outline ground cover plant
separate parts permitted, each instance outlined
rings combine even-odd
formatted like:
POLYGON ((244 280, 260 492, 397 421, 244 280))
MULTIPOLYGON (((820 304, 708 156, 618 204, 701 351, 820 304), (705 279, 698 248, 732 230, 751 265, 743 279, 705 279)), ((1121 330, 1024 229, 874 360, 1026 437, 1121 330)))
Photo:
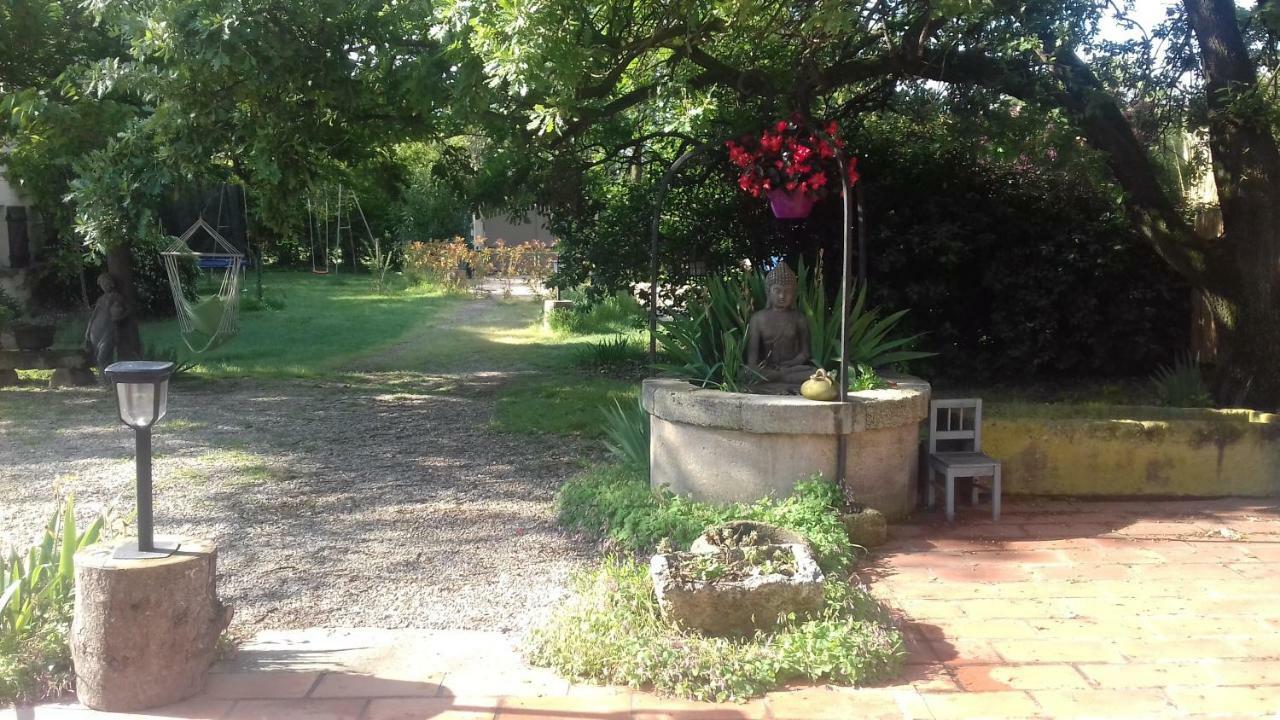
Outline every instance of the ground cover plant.
POLYGON ((837 514, 843 498, 835 484, 819 477, 797 484, 793 495, 777 500, 768 499, 748 504, 715 505, 691 501, 665 490, 651 490, 647 475, 627 467, 606 465, 591 469, 565 483, 558 496, 559 519, 566 527, 609 540, 618 548, 633 552, 649 552, 665 541, 678 548, 685 548, 708 527, 732 520, 755 520, 797 531, 809 539, 824 570, 837 571, 847 568, 853 559, 855 551, 837 514))
MULTIPOLYGON (((891 676, 902 661, 901 637, 872 598, 845 574, 855 554, 836 511, 842 499, 835 485, 818 477, 798 485, 795 494, 785 499, 721 506, 693 502, 649 487, 647 476, 624 466, 606 466, 590 470, 562 487, 558 502, 562 524, 608 540, 616 550, 648 552, 660 547, 686 547, 710 526, 741 519, 761 521, 797 531, 810 541, 821 566, 828 572, 825 609, 814 619, 786 618, 775 630, 750 637, 705 637, 663 621, 645 565, 626 557, 606 559, 601 567, 575 579, 575 594, 530 641, 531 658, 568 676, 603 683, 623 684, 703 700, 739 700, 757 695, 795 678, 855 684, 891 676)), ((768 567, 743 568, 741 563, 708 562, 695 581, 723 580, 727 573, 787 572, 786 562, 755 557, 768 567)))
POLYGON ((788 619, 771 632, 750 637, 712 637, 681 630, 662 619, 645 566, 633 560, 615 557, 604 560, 600 568, 575 577, 573 598, 557 610, 549 624, 531 633, 530 658, 566 676, 600 683, 652 688, 658 692, 703 700, 745 700, 793 680, 828 681, 844 684, 861 684, 894 677, 905 657, 900 634, 891 625, 886 614, 864 590, 838 579, 826 583, 824 611, 810 620, 788 619))

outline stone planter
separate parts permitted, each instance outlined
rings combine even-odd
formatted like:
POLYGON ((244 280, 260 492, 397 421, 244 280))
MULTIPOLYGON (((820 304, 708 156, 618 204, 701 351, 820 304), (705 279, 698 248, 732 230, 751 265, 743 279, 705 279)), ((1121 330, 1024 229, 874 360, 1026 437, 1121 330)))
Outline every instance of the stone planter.
POLYGON ((650 417, 650 479, 652 487, 668 486, 673 492, 699 501, 716 503, 751 502, 767 497, 781 498, 790 494, 796 484, 818 474, 834 479, 839 437, 844 436, 848 453, 846 484, 847 500, 879 509, 890 520, 901 518, 913 510, 919 469, 920 424, 928 415, 930 384, 910 376, 889 376, 892 388, 851 393, 847 402, 815 402, 802 397, 733 393, 698 388, 682 380, 652 379, 643 381, 643 405, 650 417))
POLYGON ((810 551, 802 544, 762 546, 765 550, 784 549, 795 558, 796 569, 793 575, 773 574, 753 576, 742 580, 721 580, 706 582, 682 582, 674 571, 683 563, 699 557, 699 553, 675 553, 654 555, 650 564, 650 574, 658 601, 664 615, 671 622, 709 634, 748 634, 775 626, 780 615, 790 613, 802 616, 819 611, 823 604, 823 575, 810 551))
POLYGON ((887 521, 883 514, 872 508, 864 507, 855 511, 841 513, 840 517, 850 541, 854 544, 868 549, 884 544, 888 538, 888 532, 887 521))
POLYGON ((13 322, 10 327, 18 349, 25 351, 39 351, 47 349, 53 344, 56 333, 56 326, 48 323, 13 322))

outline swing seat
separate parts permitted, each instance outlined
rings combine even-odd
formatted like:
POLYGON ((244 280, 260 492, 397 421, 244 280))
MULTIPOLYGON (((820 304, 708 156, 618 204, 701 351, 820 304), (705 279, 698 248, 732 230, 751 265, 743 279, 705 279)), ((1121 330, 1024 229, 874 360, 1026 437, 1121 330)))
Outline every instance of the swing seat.
POLYGON ((215 295, 200 300, 192 305, 191 319, 193 330, 206 336, 211 337, 217 335, 227 308, 227 302, 215 295))

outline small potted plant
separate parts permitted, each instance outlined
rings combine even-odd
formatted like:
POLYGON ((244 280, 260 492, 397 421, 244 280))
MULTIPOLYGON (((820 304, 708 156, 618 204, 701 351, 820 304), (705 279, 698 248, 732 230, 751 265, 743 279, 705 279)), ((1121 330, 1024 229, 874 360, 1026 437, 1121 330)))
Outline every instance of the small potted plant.
MULTIPOLYGON (((754 197, 768 197, 774 215, 781 219, 802 219, 808 217, 815 203, 841 185, 837 152, 845 146, 837 135, 838 127, 834 121, 827 122, 820 132, 797 115, 788 120, 779 120, 764 130, 759 136, 747 135, 736 141, 726 141, 730 161, 739 169, 738 186, 754 197)), ((856 158, 847 159, 848 180, 851 186, 859 179, 856 158)))

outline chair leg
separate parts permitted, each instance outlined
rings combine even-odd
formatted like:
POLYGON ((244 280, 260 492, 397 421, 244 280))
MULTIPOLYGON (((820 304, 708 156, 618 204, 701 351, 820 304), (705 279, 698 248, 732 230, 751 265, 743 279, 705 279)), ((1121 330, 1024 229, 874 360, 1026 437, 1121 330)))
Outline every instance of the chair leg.
POLYGON ((936 473, 933 468, 929 468, 926 483, 926 508, 932 510, 935 506, 935 486, 934 482, 936 473))
POLYGON ((979 503, 980 495, 980 488, 977 477, 971 478, 970 495, 970 505, 975 506, 979 503))
POLYGON ((949 470, 945 475, 945 510, 947 523, 955 523, 955 477, 949 470))
POLYGON ((996 465, 993 475, 992 484, 992 514, 993 522, 998 522, 1001 514, 1001 465, 996 465))

